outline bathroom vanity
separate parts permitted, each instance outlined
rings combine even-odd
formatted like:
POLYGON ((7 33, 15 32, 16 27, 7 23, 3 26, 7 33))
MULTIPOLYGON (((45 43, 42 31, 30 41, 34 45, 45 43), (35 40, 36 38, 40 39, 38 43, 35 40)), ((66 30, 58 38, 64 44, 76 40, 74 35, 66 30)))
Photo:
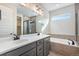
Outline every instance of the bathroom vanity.
MULTIPOLYGON (((27 40, 28 38, 26 38, 26 40, 24 39, 24 40, 17 40, 14 42, 13 41, 10 41, 9 43, 7 42, 7 45, 5 47, 4 46, 2 48, 7 48, 7 49, 5 49, 3 51, 0 51, 0 54, 1 56, 47 56, 49 52, 49 46, 50 46, 50 42, 49 41, 50 41, 50 36, 49 35, 40 35, 35 37, 35 38, 30 40, 31 39, 27 40), (13 46, 14 44, 15 46, 13 46), (39 39, 38 39, 39 38, 39 39), (9 45, 9 46, 8 45, 9 45)), ((29 35, 30 38, 30 35, 29 35)), ((34 36, 33 36, 34 37, 34 36)), ((1 47, 0 48, 1 48, 1 47)))

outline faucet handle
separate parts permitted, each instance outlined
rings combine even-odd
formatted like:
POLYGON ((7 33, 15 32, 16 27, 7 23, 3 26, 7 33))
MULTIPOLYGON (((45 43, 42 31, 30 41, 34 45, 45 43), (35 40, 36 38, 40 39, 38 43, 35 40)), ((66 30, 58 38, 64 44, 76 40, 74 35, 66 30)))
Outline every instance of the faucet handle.
POLYGON ((10 33, 11 36, 13 33, 10 33))

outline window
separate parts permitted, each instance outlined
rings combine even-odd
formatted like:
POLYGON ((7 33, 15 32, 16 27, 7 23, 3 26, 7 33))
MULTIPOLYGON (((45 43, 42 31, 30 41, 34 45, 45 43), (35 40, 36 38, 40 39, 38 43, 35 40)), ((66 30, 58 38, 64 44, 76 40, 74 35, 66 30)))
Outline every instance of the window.
POLYGON ((52 21, 57 21, 70 19, 71 15, 70 13, 66 13, 64 14, 57 15, 53 17, 52 16, 52 21))

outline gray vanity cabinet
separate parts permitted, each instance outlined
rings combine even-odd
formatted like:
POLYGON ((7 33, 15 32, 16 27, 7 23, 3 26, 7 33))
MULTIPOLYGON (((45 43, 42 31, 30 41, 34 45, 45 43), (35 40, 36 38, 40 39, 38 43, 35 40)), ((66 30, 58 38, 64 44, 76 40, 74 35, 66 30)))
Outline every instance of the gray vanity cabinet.
POLYGON ((49 54, 50 46, 50 37, 48 37, 44 39, 44 50, 43 53, 44 51, 44 56, 47 56, 49 54))
POLYGON ((5 53, 0 56, 47 56, 49 52, 50 44, 49 39, 50 41, 50 37, 46 37, 46 38, 41 39, 37 41, 30 43, 21 47, 15 49, 11 51, 5 53))

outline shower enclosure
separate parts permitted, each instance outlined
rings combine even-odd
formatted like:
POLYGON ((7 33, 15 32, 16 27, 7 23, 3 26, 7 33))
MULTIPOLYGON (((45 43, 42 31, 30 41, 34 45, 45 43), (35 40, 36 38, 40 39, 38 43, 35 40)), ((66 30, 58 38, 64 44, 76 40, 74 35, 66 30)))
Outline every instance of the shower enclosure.
POLYGON ((27 20, 23 22, 23 34, 29 34, 37 32, 36 31, 36 24, 35 20, 27 20))

